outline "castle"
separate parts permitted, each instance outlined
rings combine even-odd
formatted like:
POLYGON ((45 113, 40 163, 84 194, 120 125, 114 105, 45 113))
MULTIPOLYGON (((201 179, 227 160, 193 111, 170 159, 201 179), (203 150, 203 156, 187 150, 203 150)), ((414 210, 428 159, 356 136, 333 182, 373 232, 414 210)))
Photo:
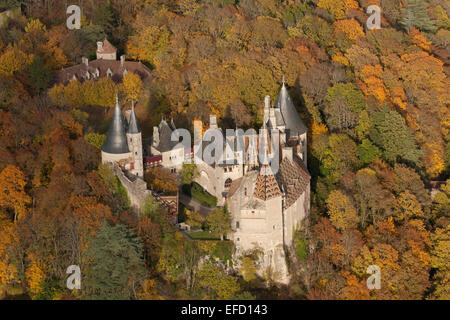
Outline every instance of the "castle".
MULTIPOLYGON (((227 205, 231 216, 231 234, 227 236, 236 246, 234 257, 238 266, 240 257, 256 249, 261 253, 257 265, 258 273, 262 276, 270 275, 278 283, 288 283, 290 279, 286 260, 286 256, 291 249, 294 233, 309 214, 310 206, 310 177, 307 167, 307 129, 299 117, 284 83, 274 106, 271 105, 270 97, 266 96, 265 100, 263 125, 259 133, 244 137, 244 147, 242 151, 227 138, 223 155, 223 160, 212 164, 196 159, 196 165, 199 175, 194 180, 211 194, 217 197, 219 206, 227 205), (258 160, 257 153, 262 147, 261 143, 252 143, 252 141, 270 141, 267 153, 274 157, 278 157, 279 168, 275 173, 271 166, 258 160), (273 142, 280 153, 274 153, 273 142), (270 135, 274 131, 280 133, 276 136, 270 135), (237 161, 241 156, 245 161, 237 161)), ((181 169, 183 161, 191 160, 195 157, 194 150, 204 151, 209 143, 203 140, 202 124, 200 120, 194 122, 194 132, 198 132, 194 140, 194 148, 186 148, 170 139, 176 128, 172 120, 169 125, 164 119, 153 131, 152 143, 148 148, 149 157, 143 158, 141 133, 133 107, 129 112, 128 123, 123 117, 117 101, 106 141, 102 147, 102 162, 107 163, 118 163, 138 179, 143 178, 144 162, 146 167, 161 166, 177 173, 181 169)), ((211 114, 209 128, 220 130, 215 116, 211 114)), ((237 135, 230 140, 238 140, 237 135)))

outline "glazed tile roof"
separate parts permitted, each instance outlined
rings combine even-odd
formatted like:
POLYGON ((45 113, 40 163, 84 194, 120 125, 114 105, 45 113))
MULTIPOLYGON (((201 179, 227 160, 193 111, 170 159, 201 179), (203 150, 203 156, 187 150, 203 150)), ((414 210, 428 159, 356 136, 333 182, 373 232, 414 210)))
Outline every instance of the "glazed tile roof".
POLYGON ((257 178, 254 193, 254 197, 265 201, 274 198, 281 196, 282 194, 275 177, 269 165, 263 165, 257 178))

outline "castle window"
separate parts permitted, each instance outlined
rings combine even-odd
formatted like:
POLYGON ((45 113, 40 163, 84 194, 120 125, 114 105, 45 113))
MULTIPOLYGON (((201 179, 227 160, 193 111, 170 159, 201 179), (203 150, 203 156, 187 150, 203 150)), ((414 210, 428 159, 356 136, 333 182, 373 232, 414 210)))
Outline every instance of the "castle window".
POLYGON ((135 156, 136 155, 139 153, 135 152, 135 156))
POLYGON ((247 188, 245 188, 244 191, 245 196, 247 196, 247 188))
POLYGON ((236 229, 239 229, 240 225, 238 220, 236 223, 236 229))
POLYGON ((232 179, 228 178, 225 182, 225 186, 224 184, 225 189, 231 188, 230 187, 232 183, 232 179))

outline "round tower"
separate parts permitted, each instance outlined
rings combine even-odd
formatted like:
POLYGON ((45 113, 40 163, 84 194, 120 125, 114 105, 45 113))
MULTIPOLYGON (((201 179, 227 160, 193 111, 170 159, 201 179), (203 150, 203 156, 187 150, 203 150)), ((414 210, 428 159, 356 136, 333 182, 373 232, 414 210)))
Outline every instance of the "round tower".
POLYGON ((137 118, 135 113, 134 102, 132 102, 132 107, 130 115, 129 126, 126 134, 129 150, 130 150, 133 164, 130 170, 132 174, 134 174, 139 177, 143 178, 144 174, 143 161, 142 134, 141 129, 138 123, 137 118))

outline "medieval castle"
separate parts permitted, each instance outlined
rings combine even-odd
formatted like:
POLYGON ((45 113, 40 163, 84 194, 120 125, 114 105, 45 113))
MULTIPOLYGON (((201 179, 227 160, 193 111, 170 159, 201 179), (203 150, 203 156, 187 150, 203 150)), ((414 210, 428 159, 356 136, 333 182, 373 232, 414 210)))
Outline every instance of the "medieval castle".
MULTIPOLYGON (((243 157, 246 161, 228 161, 221 163, 209 164, 203 161, 196 162, 198 177, 194 180, 211 194, 217 197, 219 206, 227 205, 231 216, 232 232, 228 237, 236 246, 235 258, 256 249, 261 253, 257 266, 260 276, 269 274, 280 283, 289 283, 289 275, 286 259, 287 252, 292 249, 293 236, 303 219, 308 216, 310 208, 310 176, 307 169, 307 128, 301 120, 294 106, 283 81, 282 87, 275 104, 271 105, 270 96, 265 97, 263 128, 256 134, 256 139, 270 139, 270 132, 276 129, 279 134, 276 141, 279 152, 279 170, 274 173, 269 165, 258 162, 257 153, 260 146, 250 143, 252 137, 245 136, 244 155, 240 154, 241 150, 233 149, 230 157, 243 157)), ((161 166, 175 173, 181 169, 183 160, 193 159, 195 147, 200 144, 200 151, 207 145, 201 138, 194 142, 194 148, 186 148, 171 139, 172 133, 176 128, 172 120, 170 124, 163 120, 153 131, 152 143, 147 148, 148 156, 144 157, 141 130, 133 107, 123 116, 117 99, 106 140, 101 148, 102 162, 112 164, 116 173, 127 188, 133 206, 139 210, 146 196, 151 195, 143 180, 145 167, 161 166)), ((219 130, 216 117, 211 115, 209 127, 219 130)), ((201 121, 194 121, 194 131, 200 132, 203 137, 201 121)))

